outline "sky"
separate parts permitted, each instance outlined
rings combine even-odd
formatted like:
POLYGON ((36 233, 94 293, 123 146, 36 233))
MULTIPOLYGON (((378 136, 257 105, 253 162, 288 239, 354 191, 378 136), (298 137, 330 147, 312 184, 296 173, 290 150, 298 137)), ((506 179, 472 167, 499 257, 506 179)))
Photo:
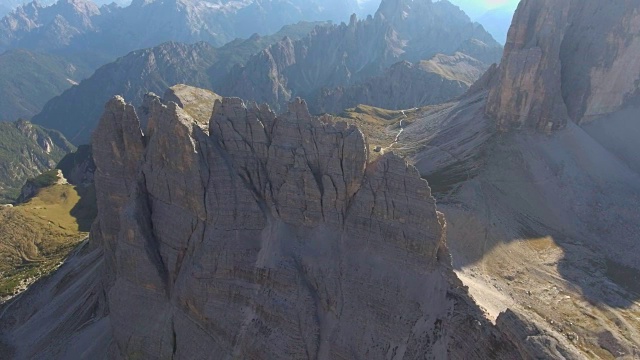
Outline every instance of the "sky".
POLYGON ((483 15, 488 11, 494 9, 504 7, 508 7, 514 11, 518 4, 519 0, 449 0, 454 4, 459 6, 463 10, 473 19, 475 19, 483 15))

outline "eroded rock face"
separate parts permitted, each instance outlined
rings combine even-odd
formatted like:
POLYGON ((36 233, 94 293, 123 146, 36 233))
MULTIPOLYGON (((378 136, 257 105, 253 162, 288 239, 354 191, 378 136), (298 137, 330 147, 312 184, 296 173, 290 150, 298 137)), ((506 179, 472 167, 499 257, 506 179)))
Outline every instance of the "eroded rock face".
POLYGON ((640 78, 640 62, 636 61, 640 53, 640 3, 635 0, 619 1, 612 3, 572 0, 528 0, 522 1, 514 17, 500 67, 498 84, 490 91, 486 111, 489 116, 496 118, 499 126, 503 130, 522 127, 549 130, 563 128, 570 119, 579 124, 619 110, 630 102, 637 101, 640 78))
POLYGON ((143 140, 139 135, 138 118, 120 97, 108 104, 100 126, 103 130, 93 139, 97 164, 96 183, 99 194, 101 235, 113 260, 107 267, 114 281, 108 295, 115 354, 125 357, 136 355, 148 358, 203 358, 212 354, 242 358, 330 358, 366 356, 370 358, 440 358, 463 351, 485 357, 490 350, 501 356, 513 355, 513 347, 478 314, 451 270, 444 235, 445 218, 438 214, 428 185, 401 159, 390 153, 368 164, 365 140, 357 128, 310 116, 305 103, 296 99, 281 116, 267 108, 229 97, 216 102, 208 134, 176 103, 156 101, 150 109, 149 128, 143 140), (482 325, 474 334, 478 341, 466 345, 461 340, 475 321, 482 325))

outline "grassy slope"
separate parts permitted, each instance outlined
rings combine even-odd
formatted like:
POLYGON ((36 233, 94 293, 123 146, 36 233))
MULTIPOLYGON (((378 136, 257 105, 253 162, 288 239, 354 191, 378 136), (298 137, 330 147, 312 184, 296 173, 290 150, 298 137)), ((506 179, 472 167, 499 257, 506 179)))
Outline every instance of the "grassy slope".
POLYGON ((403 128, 415 120, 415 116, 419 113, 420 109, 400 110, 388 110, 366 105, 358 105, 357 107, 345 110, 336 120, 343 120, 350 124, 356 125, 363 133, 367 139, 371 158, 377 157, 380 153, 374 151, 375 147, 379 146, 387 151, 393 150, 394 142, 401 128, 400 123, 401 119, 403 128))
POLYGON ((54 270, 73 248, 87 236, 89 225, 95 216, 95 197, 93 188, 78 189, 70 185, 55 185, 41 190, 38 195, 26 203, 12 208, 0 208, 0 301, 20 290, 30 283, 54 270))

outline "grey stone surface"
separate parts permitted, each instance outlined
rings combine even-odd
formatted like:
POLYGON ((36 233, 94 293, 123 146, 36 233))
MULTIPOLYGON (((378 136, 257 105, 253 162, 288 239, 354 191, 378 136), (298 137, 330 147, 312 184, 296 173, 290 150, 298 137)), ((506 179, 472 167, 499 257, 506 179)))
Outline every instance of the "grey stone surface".
POLYGON ((544 1, 522 1, 514 17, 517 21, 512 24, 499 70, 498 85, 489 92, 486 113, 496 119, 501 129, 528 127, 545 131, 563 128, 569 119, 580 124, 617 111, 633 101, 637 102, 640 77, 640 63, 636 60, 640 54, 640 35, 638 2, 634 0, 619 1, 612 3, 576 0, 544 1))
MULTIPOLYGON (((286 113, 277 116, 267 108, 232 98, 217 102, 207 136, 192 118, 174 103, 159 104, 150 115, 148 142, 137 185, 123 211, 116 251, 117 275, 114 287, 109 290, 110 316, 116 344, 122 357, 140 354, 147 358, 202 358, 214 352, 222 358, 289 358, 312 357, 327 358, 365 356, 369 358, 443 358, 449 349, 449 334, 456 332, 447 326, 455 303, 448 297, 449 281, 453 279, 444 242, 443 218, 438 218, 428 185, 401 159, 389 153, 369 165, 363 136, 355 127, 325 123, 309 115, 305 102, 294 100, 286 113)), ((474 351, 488 351, 479 344, 474 351)))

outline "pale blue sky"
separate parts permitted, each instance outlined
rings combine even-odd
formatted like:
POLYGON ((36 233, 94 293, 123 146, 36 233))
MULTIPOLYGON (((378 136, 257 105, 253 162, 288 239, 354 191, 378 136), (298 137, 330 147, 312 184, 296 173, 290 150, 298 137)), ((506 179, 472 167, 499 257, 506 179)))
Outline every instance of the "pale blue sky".
POLYGON ((471 18, 475 20, 485 14, 487 11, 498 8, 507 8, 511 11, 515 11, 515 9, 520 0, 448 0, 452 3, 460 7, 471 18))

